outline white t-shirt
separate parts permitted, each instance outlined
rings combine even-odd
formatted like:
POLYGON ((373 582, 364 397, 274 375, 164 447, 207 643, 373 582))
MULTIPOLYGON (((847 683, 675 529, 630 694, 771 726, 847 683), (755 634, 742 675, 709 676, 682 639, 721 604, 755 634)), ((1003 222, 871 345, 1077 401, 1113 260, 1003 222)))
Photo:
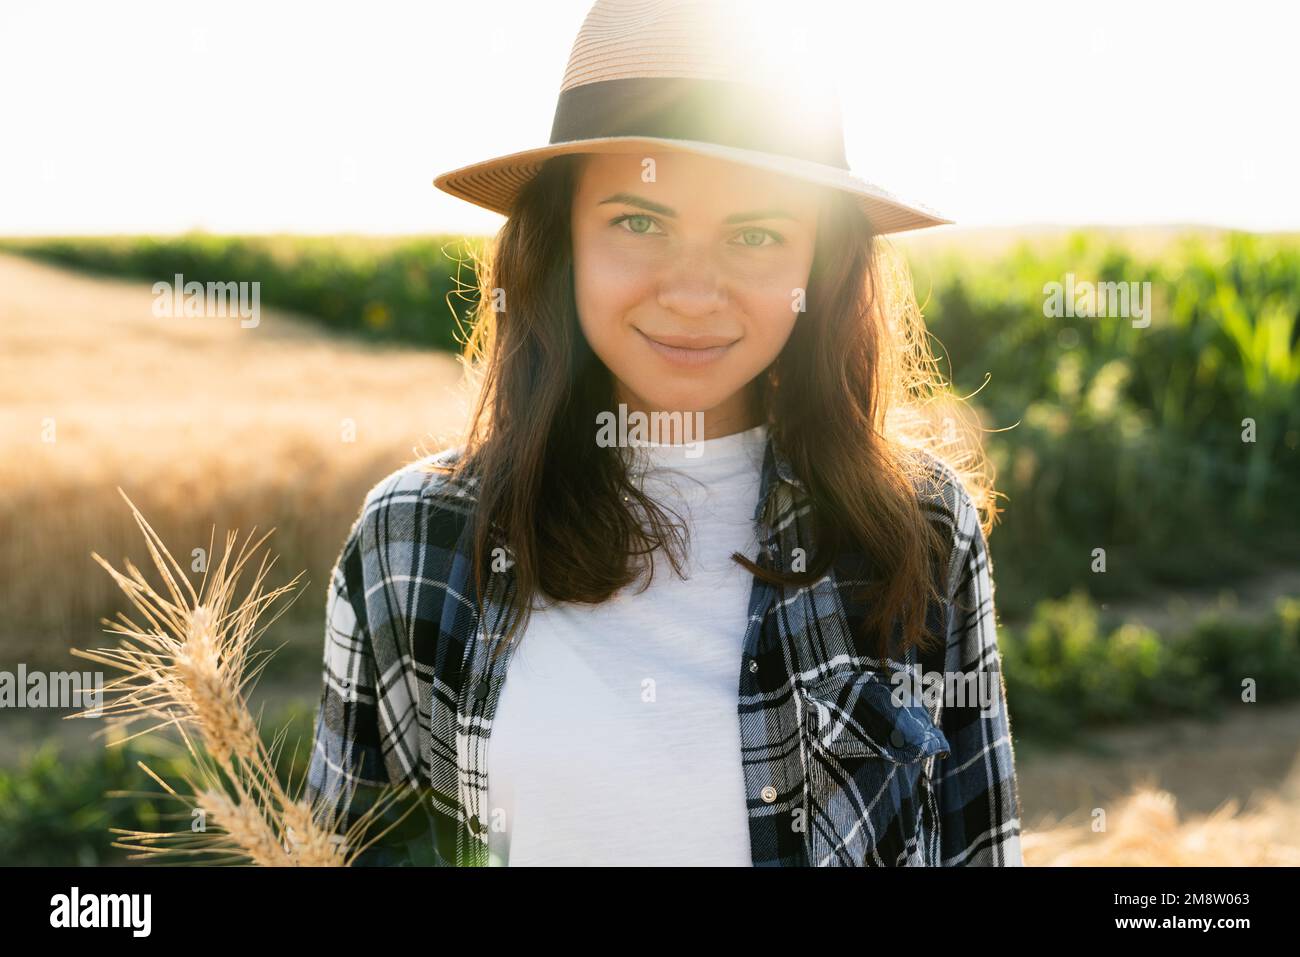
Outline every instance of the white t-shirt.
POLYGON ((638 595, 641 579, 600 605, 565 603, 545 607, 539 600, 511 658, 488 745, 488 844, 490 865, 708 866, 752 864, 738 721, 738 692, 752 576, 729 557, 735 550, 754 560, 758 550, 754 523, 767 430, 764 426, 688 446, 657 445, 627 450, 648 496, 680 515, 690 529, 688 560, 679 579, 663 552, 656 553, 653 583, 638 595))

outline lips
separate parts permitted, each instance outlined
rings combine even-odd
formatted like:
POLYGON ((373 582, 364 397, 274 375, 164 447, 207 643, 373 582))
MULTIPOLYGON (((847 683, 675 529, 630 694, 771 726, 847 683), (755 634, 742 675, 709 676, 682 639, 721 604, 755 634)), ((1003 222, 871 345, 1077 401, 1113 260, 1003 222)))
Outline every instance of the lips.
POLYGON ((650 335, 639 329, 635 330, 655 352, 672 363, 684 366, 697 366, 709 364, 723 357, 740 339, 716 336, 702 336, 650 335))

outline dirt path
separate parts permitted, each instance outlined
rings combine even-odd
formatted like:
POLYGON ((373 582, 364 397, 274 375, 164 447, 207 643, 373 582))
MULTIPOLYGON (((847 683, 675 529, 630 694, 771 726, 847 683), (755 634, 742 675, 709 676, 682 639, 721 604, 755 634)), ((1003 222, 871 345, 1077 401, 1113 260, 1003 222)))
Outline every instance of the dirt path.
POLYGON ((1219 723, 1184 719, 1089 734, 1087 750, 1053 751, 1017 743, 1017 770, 1027 828, 1038 829, 1072 816, 1086 816, 1093 808, 1110 806, 1138 786, 1146 783, 1173 793, 1182 812, 1199 814, 1212 812, 1226 801, 1235 800, 1243 811, 1250 809, 1262 793, 1282 790, 1300 774, 1300 702, 1273 706, 1240 704, 1219 723))

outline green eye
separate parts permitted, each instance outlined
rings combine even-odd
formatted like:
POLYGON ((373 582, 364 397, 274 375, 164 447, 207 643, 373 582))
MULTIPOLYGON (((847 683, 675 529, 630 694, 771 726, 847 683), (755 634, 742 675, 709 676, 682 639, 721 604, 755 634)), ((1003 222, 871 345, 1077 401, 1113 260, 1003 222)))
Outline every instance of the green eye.
POLYGON ((655 224, 654 218, 644 214, 626 214, 616 218, 612 221, 612 225, 627 224, 627 231, 643 235, 650 234, 650 227, 655 224))
POLYGON ((751 248, 759 248, 768 244, 764 242, 765 239, 772 238, 772 244, 779 244, 781 241, 779 236, 770 230, 759 228, 752 228, 744 230, 739 234, 742 238, 741 245, 751 248), (757 237, 757 241, 747 241, 753 237, 757 237))

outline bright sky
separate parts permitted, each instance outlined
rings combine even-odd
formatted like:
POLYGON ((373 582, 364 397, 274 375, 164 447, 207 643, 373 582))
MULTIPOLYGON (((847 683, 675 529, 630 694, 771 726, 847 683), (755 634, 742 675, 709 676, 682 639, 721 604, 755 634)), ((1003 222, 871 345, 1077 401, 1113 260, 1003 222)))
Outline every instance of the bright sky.
MULTIPOLYGON (((4 2, 0 17, 0 234, 209 231, 220 232, 487 232, 502 218, 441 193, 430 184, 437 172, 547 142, 560 78, 590 0, 437 0, 417 3, 131 2, 4 2)), ((1094 0, 1083 2, 901 2, 800 0, 776 5, 788 16, 833 18, 826 61, 842 89, 849 163, 865 179, 932 206, 964 225, 1196 223, 1258 229, 1300 229, 1296 51, 1300 5, 1266 0, 1219 3, 1094 0)))

